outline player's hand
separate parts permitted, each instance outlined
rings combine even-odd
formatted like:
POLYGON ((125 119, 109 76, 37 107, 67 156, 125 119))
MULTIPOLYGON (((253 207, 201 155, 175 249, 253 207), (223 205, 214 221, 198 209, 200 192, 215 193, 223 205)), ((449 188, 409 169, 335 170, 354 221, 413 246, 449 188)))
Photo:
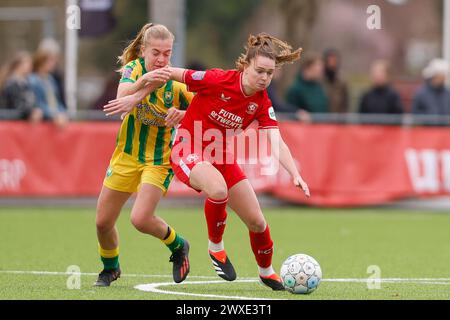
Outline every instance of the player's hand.
POLYGON ((145 83, 145 86, 152 86, 159 87, 163 85, 168 81, 170 80, 171 74, 169 67, 164 67, 147 73, 142 77, 145 83))
POLYGON ((131 111, 139 102, 139 100, 133 95, 129 95, 131 96, 125 96, 111 101, 110 100, 108 104, 103 107, 103 110, 106 114, 106 116, 111 116, 120 113, 122 113, 122 119, 123 119, 125 115, 131 111))
POLYGON ((165 120, 167 128, 168 127, 174 127, 180 123, 183 119, 185 115, 185 111, 176 110, 178 109, 172 107, 172 108, 169 109, 165 120))
POLYGON ((308 198, 310 197, 310 193, 309 188, 307 184, 302 178, 301 176, 296 176, 293 181, 296 186, 297 187, 301 188, 305 194, 308 198))
POLYGON ((300 110, 296 112, 296 115, 297 119, 303 123, 307 124, 311 124, 313 122, 311 114, 309 112, 302 109, 300 109, 300 110))

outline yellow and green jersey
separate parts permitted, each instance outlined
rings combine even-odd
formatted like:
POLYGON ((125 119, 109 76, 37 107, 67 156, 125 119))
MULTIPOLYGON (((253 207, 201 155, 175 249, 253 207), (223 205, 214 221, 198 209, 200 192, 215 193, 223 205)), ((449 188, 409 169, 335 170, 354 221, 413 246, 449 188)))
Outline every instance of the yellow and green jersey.
MULTIPOLYGON (((131 156, 141 164, 166 165, 170 164, 169 159, 175 132, 175 128, 167 128, 165 125, 165 118, 169 108, 174 107, 181 110, 185 110, 193 99, 193 93, 187 91, 186 85, 175 81, 171 80, 141 101, 123 120, 119 133, 117 141, 117 146, 113 156, 113 159, 119 156, 122 152, 131 156)), ((143 58, 140 58, 127 64, 124 68, 120 83, 134 83, 147 72, 143 58)))

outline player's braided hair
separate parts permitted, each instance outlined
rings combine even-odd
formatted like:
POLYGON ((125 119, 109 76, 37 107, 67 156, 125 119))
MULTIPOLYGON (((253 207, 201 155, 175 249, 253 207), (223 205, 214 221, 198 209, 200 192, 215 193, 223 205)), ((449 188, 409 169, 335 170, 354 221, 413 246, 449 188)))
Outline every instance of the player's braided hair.
POLYGON ((241 55, 236 62, 236 67, 239 71, 243 71, 245 66, 249 64, 251 60, 257 56, 263 56, 274 60, 278 68, 285 64, 294 62, 300 59, 303 49, 301 48, 293 51, 292 46, 281 40, 265 33, 261 33, 256 36, 252 35, 249 36, 245 50, 246 52, 241 55))
POLYGON ((149 23, 144 25, 134 40, 132 40, 124 50, 121 56, 118 57, 118 62, 123 67, 130 62, 135 60, 141 56, 141 51, 142 47, 150 41, 150 39, 158 39, 162 40, 171 39, 175 39, 174 35, 164 25, 149 23))

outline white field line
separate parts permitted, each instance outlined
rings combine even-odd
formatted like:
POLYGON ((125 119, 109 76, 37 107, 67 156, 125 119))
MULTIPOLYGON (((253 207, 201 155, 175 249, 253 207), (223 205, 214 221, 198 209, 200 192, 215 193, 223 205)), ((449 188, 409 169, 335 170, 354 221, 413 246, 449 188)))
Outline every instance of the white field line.
MULTIPOLYGON (((251 297, 231 296, 208 294, 202 294, 183 292, 171 291, 158 289, 158 287, 167 286, 193 285, 204 284, 225 284, 230 282, 218 280, 220 281, 186 281, 181 284, 176 285, 168 282, 166 283, 144 284, 135 286, 134 288, 141 291, 170 295, 191 296, 206 298, 232 299, 239 300, 276 300, 274 299, 263 298, 251 297)), ((235 283, 252 283, 258 281, 255 279, 253 280, 238 280, 232 281, 235 283)), ((285 300, 283 299, 275 299, 278 300, 285 300)))
MULTIPOLYGON (((231 299, 242 300, 273 300, 273 299, 250 297, 230 296, 207 294, 202 294, 172 291, 159 289, 159 287, 170 286, 190 285, 211 284, 225 284, 230 282, 221 280, 211 281, 202 280, 204 281, 186 281, 181 284, 176 284, 172 282, 167 282, 136 285, 134 288, 138 290, 147 292, 170 295, 191 296, 206 298, 231 299)), ((378 280, 383 283, 411 283, 437 285, 450 285, 450 278, 386 278, 378 280)), ((78 274, 81 276, 96 276, 98 273, 78 273, 60 272, 40 271, 0 270, 0 274, 16 274, 35 275, 58 276, 70 276, 78 274)), ((323 279, 322 282, 363 283, 368 282, 368 279, 323 279)), ((172 278, 172 275, 156 275, 134 274, 123 274, 122 277, 149 278, 172 278)), ((236 283, 248 283, 257 282, 258 278, 248 278, 234 281, 236 283)), ((189 276, 189 278, 198 279, 217 279, 217 277, 199 276, 189 276)), ((375 279, 369 279, 372 281, 375 279)))
MULTIPOLYGON (((174 287, 182 285, 216 284, 225 284, 230 282, 224 281, 187 281, 177 285, 176 284, 167 282, 163 283, 158 283, 146 284, 138 285, 134 287, 135 289, 147 292, 170 295, 191 296, 206 298, 233 299, 240 300, 274 300, 272 299, 251 297, 231 296, 204 294, 165 290, 159 289, 159 287, 170 286, 174 287)), ((434 282, 435 279, 416 279, 421 281, 413 281, 414 279, 407 279, 409 283, 432 284, 450 285, 450 280, 450 279, 440 279, 448 282, 434 282), (426 281, 422 281, 423 280, 428 280, 426 281)), ((367 282, 367 279, 326 279, 322 281, 329 282, 359 282, 357 283, 367 282)), ((382 279, 382 282, 387 283, 402 283, 398 277, 394 279, 382 279)), ((247 283, 257 282, 257 279, 249 279, 247 280, 237 280, 233 282, 247 283)), ((282 300, 287 300, 285 299, 279 299, 282 300)))

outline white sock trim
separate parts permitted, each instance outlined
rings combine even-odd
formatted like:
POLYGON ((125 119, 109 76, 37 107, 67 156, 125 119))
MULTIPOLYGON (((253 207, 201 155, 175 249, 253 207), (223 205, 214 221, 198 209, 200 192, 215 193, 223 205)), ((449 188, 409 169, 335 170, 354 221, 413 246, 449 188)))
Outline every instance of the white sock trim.
POLYGON ((209 240, 208 243, 209 241, 208 247, 209 251, 215 252, 219 252, 224 250, 224 244, 223 240, 219 243, 214 243, 209 240))
POLYGON ((269 266, 271 267, 265 268, 258 267, 259 271, 259 274, 264 277, 268 277, 273 274, 275 273, 275 271, 272 266, 273 265, 269 266))
POLYGON ((214 200, 209 198, 206 200, 214 204, 218 205, 227 203, 229 199, 228 200, 228 196, 226 199, 222 200, 214 200))

